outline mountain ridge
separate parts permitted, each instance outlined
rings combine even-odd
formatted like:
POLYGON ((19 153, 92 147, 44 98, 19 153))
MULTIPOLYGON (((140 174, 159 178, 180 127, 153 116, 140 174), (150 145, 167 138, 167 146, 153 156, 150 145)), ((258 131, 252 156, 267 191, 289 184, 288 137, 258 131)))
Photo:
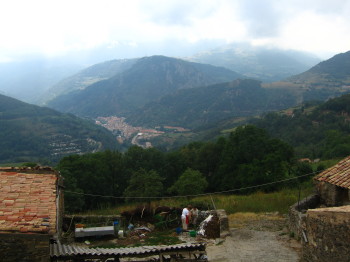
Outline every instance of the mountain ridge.
POLYGON ((333 86, 350 85, 350 51, 338 54, 327 60, 321 62, 305 72, 291 77, 285 80, 298 84, 306 84, 312 86, 333 86))
POLYGON ((184 89, 199 86, 203 86, 224 81, 230 81, 242 76, 229 69, 189 62, 179 59, 162 56, 153 56, 139 59, 132 67, 127 70, 108 79, 95 83, 80 91, 62 96, 53 100, 48 103, 49 106, 61 111, 74 113, 79 115, 93 117, 120 114, 125 114, 153 100, 155 100, 178 89, 184 89))

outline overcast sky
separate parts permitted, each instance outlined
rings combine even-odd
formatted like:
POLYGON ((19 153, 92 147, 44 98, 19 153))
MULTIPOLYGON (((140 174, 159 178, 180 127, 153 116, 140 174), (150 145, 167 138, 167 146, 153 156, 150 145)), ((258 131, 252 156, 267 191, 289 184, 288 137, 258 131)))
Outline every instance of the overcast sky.
POLYGON ((37 53, 49 56, 61 55, 71 51, 94 48, 104 45, 112 46, 125 45, 139 49, 144 44, 156 44, 173 42, 194 45, 204 41, 215 41, 226 43, 248 42, 254 45, 266 45, 312 52, 325 59, 334 54, 350 50, 350 0, 138 0, 3 0, 0 4, 0 62, 15 57, 37 53))

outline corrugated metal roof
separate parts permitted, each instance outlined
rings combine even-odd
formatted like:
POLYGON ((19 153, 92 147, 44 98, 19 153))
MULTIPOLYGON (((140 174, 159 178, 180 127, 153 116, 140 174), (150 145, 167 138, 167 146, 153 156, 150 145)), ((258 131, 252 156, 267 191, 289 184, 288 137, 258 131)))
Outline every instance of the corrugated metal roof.
POLYGON ((147 256, 156 255, 163 252, 169 252, 173 251, 178 252, 182 251, 199 250, 205 250, 205 243, 188 243, 166 246, 168 245, 152 246, 146 246, 126 248, 93 248, 81 247, 73 245, 66 245, 58 243, 52 243, 50 246, 50 254, 51 258, 69 257, 72 258, 76 256, 115 256, 122 257, 143 256, 147 256))
POLYGON ((314 178, 315 180, 323 182, 327 182, 334 185, 345 188, 350 189, 350 156, 338 162, 335 166, 334 166, 325 170, 314 178))

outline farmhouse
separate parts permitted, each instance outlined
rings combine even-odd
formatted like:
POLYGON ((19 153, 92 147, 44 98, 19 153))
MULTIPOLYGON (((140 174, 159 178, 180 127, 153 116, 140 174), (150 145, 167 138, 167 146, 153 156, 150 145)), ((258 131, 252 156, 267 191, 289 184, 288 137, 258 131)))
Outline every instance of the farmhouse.
POLYGON ((350 204, 350 156, 349 156, 338 163, 334 166, 324 171, 315 177, 314 179, 316 183, 316 189, 320 197, 321 203, 329 207, 335 206, 348 205, 350 204))
POLYGON ((59 174, 50 168, 36 167, 38 168, 25 168, 4 167, 0 169, 0 247, 1 261, 50 261, 50 241, 59 237, 62 226, 63 204, 62 180, 59 174))
POLYGON ((307 198, 292 206, 289 213, 290 223, 290 229, 302 241, 302 261, 349 261, 350 245, 350 173, 350 156, 338 163, 334 166, 320 173, 314 178, 316 191, 316 194, 307 198))

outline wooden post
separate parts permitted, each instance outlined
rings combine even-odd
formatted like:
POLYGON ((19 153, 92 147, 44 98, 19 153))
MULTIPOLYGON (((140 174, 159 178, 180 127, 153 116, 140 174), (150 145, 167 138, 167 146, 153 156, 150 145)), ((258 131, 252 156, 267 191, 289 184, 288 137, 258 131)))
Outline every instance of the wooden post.
POLYGON ((210 195, 213 206, 214 210, 216 210, 216 207, 214 201, 212 197, 212 195, 210 195))

